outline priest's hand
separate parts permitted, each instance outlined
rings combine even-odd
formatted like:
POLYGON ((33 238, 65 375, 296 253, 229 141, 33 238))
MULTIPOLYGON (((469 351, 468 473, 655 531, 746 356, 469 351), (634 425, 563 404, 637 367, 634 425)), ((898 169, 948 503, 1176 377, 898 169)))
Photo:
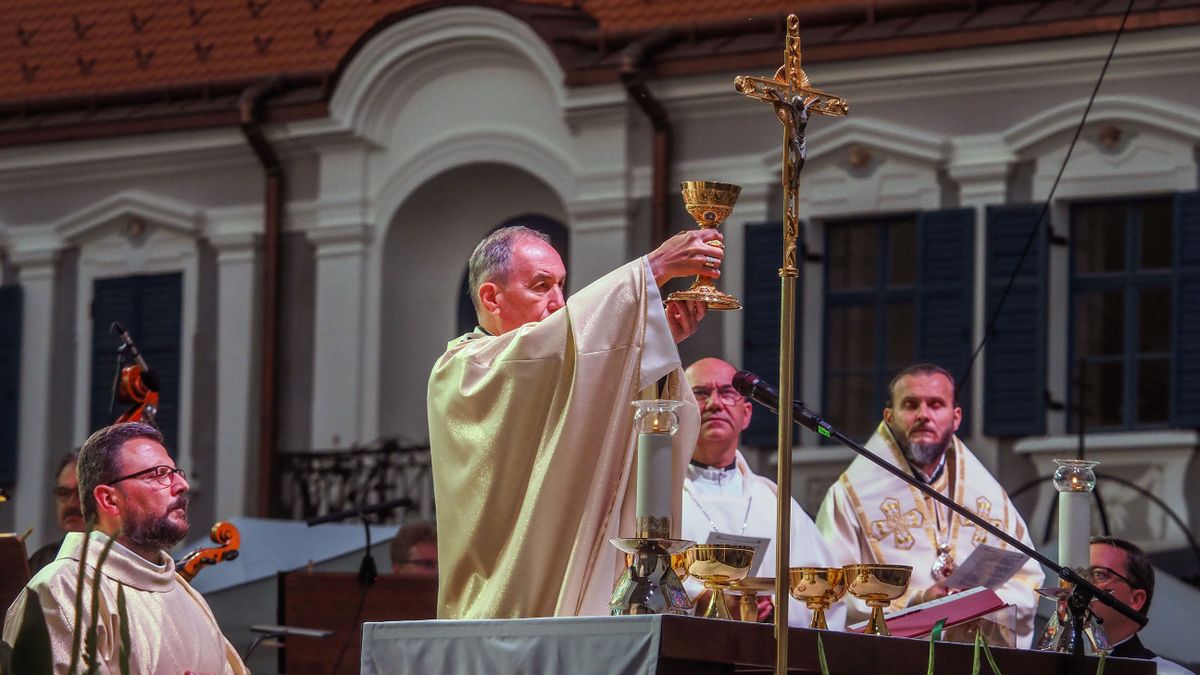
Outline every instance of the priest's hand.
POLYGON ((945 597, 953 591, 946 585, 945 580, 942 580, 929 587, 913 594, 909 601, 909 606, 921 604, 945 597))
POLYGON ((701 275, 715 278, 720 276, 720 266, 724 256, 723 236, 718 230, 701 230, 697 229, 680 232, 668 239, 646 257, 657 285, 661 286, 671 279, 675 278, 701 275), (714 240, 719 244, 708 244, 714 240))
POLYGON ((672 335, 676 344, 691 336, 697 330, 699 322, 706 315, 707 309, 706 303, 702 301, 667 301, 664 309, 672 335))

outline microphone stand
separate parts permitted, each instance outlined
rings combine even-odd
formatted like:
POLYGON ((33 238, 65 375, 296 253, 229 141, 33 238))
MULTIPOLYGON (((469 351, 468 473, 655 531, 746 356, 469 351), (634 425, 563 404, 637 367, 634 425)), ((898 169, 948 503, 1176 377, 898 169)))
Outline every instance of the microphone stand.
MULTIPOLYGON (((1075 634, 1080 637, 1073 644, 1072 672, 1082 674, 1083 644, 1082 633, 1085 614, 1092 600, 1098 600, 1144 628, 1149 619, 1099 588, 1069 567, 1060 565, 984 519, 910 475, 839 431, 817 414, 809 410, 797 401, 793 401, 794 423, 825 437, 832 438, 928 496, 977 526, 985 530, 1024 554, 1056 572, 1060 578, 1072 584, 1072 591, 1067 601, 1075 634)), ((777 408, 755 401, 778 414, 777 408)))
POLYGON ((371 542, 370 521, 366 516, 377 513, 389 512, 397 508, 411 508, 414 504, 412 500, 406 497, 402 497, 366 506, 348 509, 305 520, 308 526, 340 521, 355 517, 361 518, 366 536, 366 546, 363 559, 358 574, 359 582, 364 586, 372 585, 377 577, 377 567, 371 552, 371 542))

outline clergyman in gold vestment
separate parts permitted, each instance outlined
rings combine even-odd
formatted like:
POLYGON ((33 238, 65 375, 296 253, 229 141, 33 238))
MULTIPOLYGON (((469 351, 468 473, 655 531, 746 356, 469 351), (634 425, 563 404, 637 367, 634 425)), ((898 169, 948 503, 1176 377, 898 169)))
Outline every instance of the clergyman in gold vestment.
MULTIPOLYGON (((184 672, 241 675, 249 672, 222 633, 204 598, 175 572, 174 562, 166 552, 188 534, 187 503, 188 484, 162 445, 162 436, 154 427, 140 423, 124 423, 101 429, 91 436, 80 451, 78 470, 83 516, 96 522, 96 531, 68 533, 55 561, 36 574, 7 611, 3 641, 14 648, 14 664, 56 674, 69 673, 77 616, 75 608, 81 559, 83 572, 81 635, 96 627, 95 672, 100 674, 179 675, 184 672), (39 607, 51 653, 33 636, 39 632, 34 611, 39 607), (92 587, 98 574, 99 597, 93 600, 92 587), (102 563, 98 560, 109 542, 113 543, 102 563), (127 672, 121 668, 127 658, 127 672)), ((88 671, 81 655, 74 672, 88 671)))
POLYGON ((704 243, 715 231, 681 232, 648 255, 618 268, 564 301, 562 290, 567 270, 545 236, 523 227, 499 229, 479 244, 469 263, 470 286, 480 328, 449 343, 446 353, 435 363, 428 386, 428 412, 439 543, 439 618, 501 618, 608 614, 607 603, 622 565, 622 554, 607 542, 612 537, 634 535, 635 502, 633 400, 660 396, 685 400, 674 444, 672 475, 662 477, 673 498, 673 535, 678 535, 682 481, 698 430, 698 410, 683 377, 675 343, 692 334, 705 311, 703 303, 662 303, 657 287, 672 278, 703 274, 717 277, 722 250, 704 243), (651 391, 662 376, 669 376, 666 392, 651 391))

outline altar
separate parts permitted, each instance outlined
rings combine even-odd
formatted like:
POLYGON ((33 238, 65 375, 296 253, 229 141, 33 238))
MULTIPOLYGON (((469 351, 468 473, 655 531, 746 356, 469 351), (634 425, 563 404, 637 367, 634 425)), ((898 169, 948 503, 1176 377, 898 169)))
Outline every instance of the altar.
MULTIPOLYGON (((772 672, 774 664, 775 648, 772 625, 674 615, 615 616, 461 621, 441 620, 365 623, 360 671, 364 675, 386 675, 429 672, 470 674, 491 673, 610 675, 619 673, 715 675, 719 674, 772 672)), ((830 673, 876 674, 926 674, 930 643, 925 640, 792 628, 788 637, 789 673, 821 673, 817 643, 819 635, 830 673)), ((992 647, 992 653, 1002 673, 1069 673, 1069 655, 992 647)), ((939 642, 935 648, 936 673, 971 673, 974 645, 939 642)), ((1154 675, 1157 666, 1151 661, 1111 658, 1105 661, 1105 675, 1154 675)), ((1100 659, 1088 656, 1083 672, 1096 673, 1100 659)), ((990 672, 985 659, 981 672, 990 672)))

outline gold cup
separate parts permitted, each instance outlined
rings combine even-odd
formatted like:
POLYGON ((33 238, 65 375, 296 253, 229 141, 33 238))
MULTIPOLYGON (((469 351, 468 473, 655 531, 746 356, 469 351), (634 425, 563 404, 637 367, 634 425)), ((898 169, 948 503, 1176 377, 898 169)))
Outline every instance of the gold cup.
POLYGON ((907 589, 913 568, 911 566, 879 564, 852 564, 843 567, 847 587, 850 594, 862 600, 872 608, 872 614, 864 633, 887 636, 891 635, 884 620, 883 608, 904 594, 907 589))
POLYGON ((814 567, 789 568, 789 588, 791 596, 805 603, 808 609, 813 612, 809 627, 816 629, 828 629, 824 613, 833 603, 842 599, 847 591, 844 570, 840 568, 814 567))
POLYGON ((711 591, 710 600, 702 615, 711 618, 732 619, 725 602, 724 589, 729 587, 730 583, 742 580, 748 575, 752 565, 754 548, 747 546, 704 544, 698 544, 684 551, 688 575, 703 582, 705 587, 711 591))
MULTIPOLYGON (((683 181, 681 185, 685 206, 701 229, 717 229, 730 214, 741 190, 740 186, 716 181, 683 181)), ((739 309, 743 306, 738 299, 717 289, 711 277, 699 275, 688 290, 675 292, 669 295, 668 300, 688 300, 705 302, 710 310, 733 310, 739 309)), ((724 249, 723 242, 713 238, 707 244, 724 249)))

